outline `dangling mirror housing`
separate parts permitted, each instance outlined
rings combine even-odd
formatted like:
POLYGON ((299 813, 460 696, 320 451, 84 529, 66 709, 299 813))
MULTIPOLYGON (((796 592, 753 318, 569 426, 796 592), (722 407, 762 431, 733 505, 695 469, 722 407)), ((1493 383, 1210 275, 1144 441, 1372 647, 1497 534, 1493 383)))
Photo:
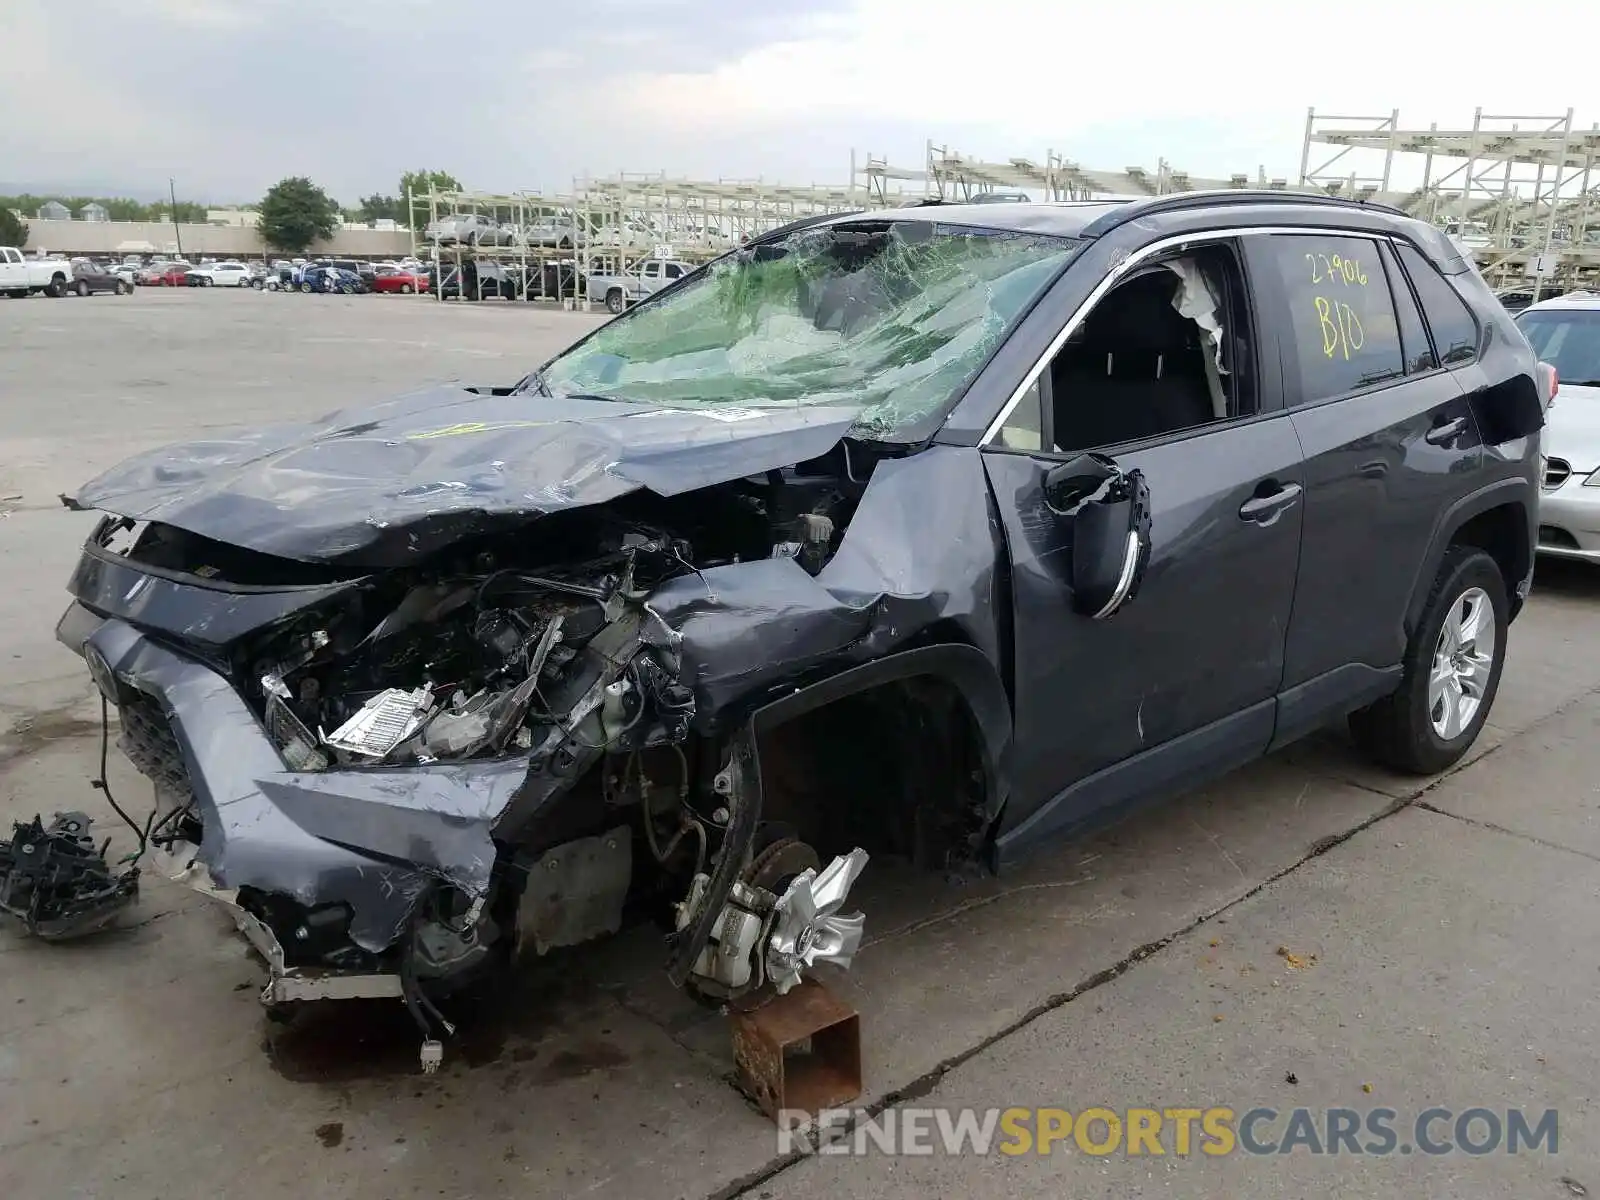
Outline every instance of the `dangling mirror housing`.
POLYGON ((1072 603, 1073 610, 1091 619, 1107 619, 1135 596, 1149 560, 1151 545, 1151 508, 1147 483, 1139 470, 1125 471, 1107 456, 1086 452, 1048 471, 1044 483, 1045 503, 1066 527, 1070 538, 1072 603))

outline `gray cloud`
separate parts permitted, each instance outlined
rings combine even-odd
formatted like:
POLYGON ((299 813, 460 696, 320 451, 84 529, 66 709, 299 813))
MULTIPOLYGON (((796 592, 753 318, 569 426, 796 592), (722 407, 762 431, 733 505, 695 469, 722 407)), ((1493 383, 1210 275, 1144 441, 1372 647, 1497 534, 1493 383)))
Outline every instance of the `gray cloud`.
MULTIPOLYGON (((848 0, 812 0, 773 14, 741 0, 588 0, 570 5, 512 0, 129 0, 92 7, 49 0, 6 0, 0 31, 9 61, 33 64, 21 74, 0 71, 0 112, 30 114, 30 120, 0 122, 0 160, 8 177, 160 189, 172 174, 186 193, 220 199, 252 199, 285 174, 309 174, 347 204, 364 192, 392 190, 402 169, 426 166, 448 169, 473 187, 561 189, 576 175, 626 169, 751 174, 781 165, 746 166, 737 154, 712 163, 696 130, 663 144, 658 130, 641 137, 603 103, 609 80, 642 72, 707 68, 800 30, 808 18, 847 7, 848 0)), ((827 176, 847 174, 847 145, 827 176)), ((802 154, 787 174, 805 173, 802 154)))
MULTIPOLYGON (((1199 175, 1266 169, 1284 175, 1296 166, 1302 108, 1215 119, 1193 114, 1146 121, 1112 106, 1064 143, 1058 135, 1030 145, 1026 133, 1083 113, 978 96, 967 119, 949 101, 951 82, 911 45, 893 62, 873 58, 866 69, 914 100, 920 87, 940 89, 913 103, 857 102, 848 76, 833 86, 802 73, 751 122, 728 110, 711 71, 776 42, 817 36, 818 23, 847 16, 858 0, 802 0, 782 6, 725 0, 0 0, 0 39, 8 60, 0 79, 0 180, 123 190, 153 197, 175 176, 182 198, 251 202, 283 175, 307 174, 347 205, 372 191, 392 192, 405 169, 446 168, 474 189, 568 191, 575 176, 627 171, 836 184, 847 181, 851 147, 919 167, 928 135, 974 156, 1042 158, 1051 146, 1090 166, 1117 168, 1163 156, 1199 175), (650 105, 654 76, 681 76, 656 94, 705 99, 693 119, 650 105), (924 106, 945 118, 925 123, 912 120, 924 106)), ((918 5, 907 3, 911 31, 928 32, 918 5)))

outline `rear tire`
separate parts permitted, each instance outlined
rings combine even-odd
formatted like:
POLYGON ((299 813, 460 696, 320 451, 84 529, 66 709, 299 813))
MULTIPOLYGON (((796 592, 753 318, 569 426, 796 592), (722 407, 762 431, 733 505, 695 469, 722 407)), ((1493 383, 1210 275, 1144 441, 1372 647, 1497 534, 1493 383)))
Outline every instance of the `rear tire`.
POLYGON ((403 294, 409 295, 413 293, 414 289, 410 284, 402 284, 399 290, 403 294))
POLYGON ((1504 579, 1493 557, 1472 546, 1454 546, 1447 551, 1403 661, 1404 679, 1398 691, 1350 715, 1349 726, 1356 743, 1374 760, 1397 771, 1419 775, 1437 774, 1458 762, 1478 737, 1493 705, 1504 664, 1509 612, 1504 579))
POLYGON ((619 289, 611 289, 606 296, 605 302, 607 310, 613 314, 621 314, 626 306, 623 292, 619 289))
POLYGON ((56 274, 48 285, 43 289, 46 295, 52 298, 59 298, 65 294, 66 282, 64 275, 56 274))
POLYGON ((79 279, 76 283, 74 289, 75 293, 80 297, 87 297, 91 292, 90 285, 84 280, 79 279))

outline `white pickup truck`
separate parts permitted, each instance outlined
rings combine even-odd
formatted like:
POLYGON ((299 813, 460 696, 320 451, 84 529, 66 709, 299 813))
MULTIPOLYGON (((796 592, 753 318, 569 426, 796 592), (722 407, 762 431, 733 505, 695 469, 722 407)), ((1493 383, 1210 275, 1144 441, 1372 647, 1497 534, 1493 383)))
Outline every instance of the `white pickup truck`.
POLYGON ((58 297, 64 294, 73 278, 70 262, 54 258, 26 258, 20 249, 0 246, 0 293, 17 298, 42 291, 49 296, 58 297))
POLYGON ((618 274, 601 272, 589 275, 586 284, 586 295, 589 301, 603 301, 609 311, 615 314, 623 312, 628 305, 640 301, 671 284, 696 269, 693 264, 678 260, 653 258, 641 262, 635 270, 618 274))

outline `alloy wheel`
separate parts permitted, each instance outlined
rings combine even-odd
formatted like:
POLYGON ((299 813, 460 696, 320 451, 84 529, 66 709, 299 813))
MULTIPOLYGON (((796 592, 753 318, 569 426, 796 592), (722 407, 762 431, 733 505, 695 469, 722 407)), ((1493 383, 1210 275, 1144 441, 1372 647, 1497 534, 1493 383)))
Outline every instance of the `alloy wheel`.
POLYGON ((1429 718, 1435 733, 1444 741, 1452 741, 1468 728, 1476 715, 1490 681, 1497 651, 1496 613, 1486 591, 1474 586, 1460 595, 1447 612, 1434 653, 1427 694, 1429 718))

